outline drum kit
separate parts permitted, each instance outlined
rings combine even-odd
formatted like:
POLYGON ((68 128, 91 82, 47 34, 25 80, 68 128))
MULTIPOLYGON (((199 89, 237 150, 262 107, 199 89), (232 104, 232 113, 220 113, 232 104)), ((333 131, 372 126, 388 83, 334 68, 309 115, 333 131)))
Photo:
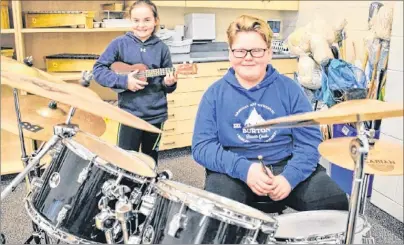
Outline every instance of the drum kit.
POLYGON ((124 150, 99 138, 105 129, 104 117, 135 128, 160 133, 159 129, 136 117, 102 100, 88 89, 76 84, 65 83, 41 71, 10 59, 1 57, 1 84, 14 88, 13 98, 2 98, 1 128, 20 136, 24 168, 1 193, 1 200, 11 193, 24 178, 29 178, 28 193, 24 199, 24 206, 33 223, 37 243, 43 239, 48 243, 50 238, 73 244, 83 243, 134 244, 164 244, 169 243, 184 244, 268 244, 301 243, 313 244, 326 243, 372 243, 368 224, 364 218, 358 216, 358 208, 363 211, 365 174, 403 175, 403 148, 368 136, 364 127, 364 121, 403 116, 403 105, 368 100, 346 101, 325 111, 320 111, 271 120, 250 127, 297 127, 324 124, 355 122, 358 126, 358 137, 326 141, 318 149, 323 156, 334 163, 355 171, 349 212, 325 210, 283 214, 275 217, 248 206, 215 194, 171 180, 172 175, 169 171, 157 172, 155 160, 142 153, 124 150), (24 142, 25 138, 44 142, 31 155, 27 156, 24 142), (25 91, 30 95, 18 96, 17 89, 25 91), (214 231, 209 227, 212 223, 216 223, 214 231))

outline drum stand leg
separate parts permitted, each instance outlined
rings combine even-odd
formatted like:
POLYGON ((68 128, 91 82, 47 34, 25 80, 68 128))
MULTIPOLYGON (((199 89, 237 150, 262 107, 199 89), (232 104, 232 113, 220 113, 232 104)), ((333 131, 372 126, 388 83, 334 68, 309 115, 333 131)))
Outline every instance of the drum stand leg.
POLYGON ((351 155, 354 160, 355 164, 352 188, 349 205, 348 218, 346 229, 345 238, 345 244, 352 244, 354 241, 355 230, 356 222, 356 218, 358 214, 359 205, 361 200, 360 194, 364 180, 364 167, 365 159, 369 151, 369 144, 367 136, 365 134, 365 128, 363 122, 357 122, 357 138, 351 142, 350 147, 351 155))

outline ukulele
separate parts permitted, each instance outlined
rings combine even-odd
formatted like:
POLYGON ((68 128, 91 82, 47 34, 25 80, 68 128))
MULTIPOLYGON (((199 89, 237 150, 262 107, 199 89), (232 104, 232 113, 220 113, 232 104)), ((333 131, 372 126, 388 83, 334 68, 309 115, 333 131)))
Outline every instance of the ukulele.
MULTIPOLYGON (((136 64, 130 65, 123 62, 114 62, 109 68, 117 74, 126 75, 138 69, 138 73, 134 74, 135 78, 142 81, 147 81, 147 78, 162 76, 164 76, 169 73, 188 75, 197 74, 197 65, 192 63, 184 64, 180 64, 175 68, 166 68, 148 69, 147 65, 141 64, 136 64)), ((126 90, 120 89, 112 89, 119 93, 126 90)))

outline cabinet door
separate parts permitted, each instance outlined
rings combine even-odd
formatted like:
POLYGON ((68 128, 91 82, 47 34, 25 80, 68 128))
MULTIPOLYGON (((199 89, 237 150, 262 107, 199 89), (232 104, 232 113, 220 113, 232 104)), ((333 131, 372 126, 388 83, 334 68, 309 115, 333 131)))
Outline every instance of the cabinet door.
POLYGON ((297 11, 299 8, 299 1, 265 1, 265 9, 270 10, 280 10, 297 11))
POLYGON ((161 7, 184 7, 186 6, 186 2, 185 0, 183 1, 168 1, 160 0, 156 0, 152 2, 155 3, 156 6, 161 7))
POLYGON ((265 9, 266 3, 263 1, 250 0, 244 1, 218 1, 214 0, 206 1, 197 1, 187 0, 186 3, 186 7, 194 7, 215 8, 221 8, 242 9, 265 9))

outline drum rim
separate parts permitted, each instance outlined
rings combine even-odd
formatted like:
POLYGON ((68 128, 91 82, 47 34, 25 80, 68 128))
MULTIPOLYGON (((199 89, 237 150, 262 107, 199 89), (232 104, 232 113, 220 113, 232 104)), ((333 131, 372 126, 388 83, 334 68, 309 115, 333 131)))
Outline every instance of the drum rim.
MULTIPOLYGON (((319 215, 329 213, 337 214, 337 215, 341 214, 341 217, 345 218, 343 214, 346 214, 346 219, 349 213, 348 211, 338 210, 312 210, 310 211, 304 211, 284 214, 274 217, 278 222, 279 227, 287 225, 288 224, 282 224, 282 220, 288 219, 293 220, 293 217, 296 221, 296 216, 300 216, 297 218, 304 218, 304 216, 312 214, 319 215)), ((327 239, 336 238, 345 234, 345 229, 340 232, 333 233, 331 232, 327 234, 318 234, 310 236, 302 237, 285 236, 283 235, 281 236, 277 234, 280 231, 277 229, 274 234, 274 238, 279 239, 284 239, 288 241, 305 241, 305 239, 315 237, 315 238, 319 237, 327 239)), ((360 233, 367 228, 367 223, 366 219, 358 215, 356 225, 356 230, 356 234, 360 233)))
MULTIPOLYGON (((129 172, 124 169, 120 168, 117 166, 106 161, 93 153, 85 147, 73 139, 71 138, 64 138, 61 143, 63 145, 67 147, 71 151, 76 154, 83 159, 89 161, 93 160, 94 166, 95 166, 115 176, 121 175, 134 181, 137 183, 143 184, 147 181, 146 177, 133 173, 129 172)), ((151 158, 153 161, 155 160, 151 158)))
POLYGON ((220 196, 210 192, 172 180, 161 180, 156 185, 159 194, 165 194, 161 196, 177 202, 181 201, 186 204, 191 209, 202 214, 222 221, 228 223, 233 223, 248 229, 252 229, 252 230, 265 228, 265 232, 272 232, 277 226, 277 221, 267 214, 260 211, 245 204, 226 198, 220 196), (226 205, 223 201, 227 201, 238 205, 238 206, 251 211, 257 215, 249 215, 235 208, 230 205, 226 205), (235 215, 243 217, 241 223, 236 221, 235 215), (178 188, 174 188, 180 186, 186 189, 181 190, 178 188), (214 197, 218 197, 220 201, 214 200, 214 197), (194 192, 188 192, 185 190, 190 190, 194 192), (211 199, 207 198, 210 194, 211 199), (198 195, 200 193, 207 195, 198 195), (201 206, 201 199, 203 204, 201 206), (232 215, 235 217, 228 217, 232 215))
POLYGON ((57 228, 43 217, 43 216, 35 207, 32 202, 33 193, 31 192, 30 191, 25 199, 25 207, 27 212, 29 216, 32 220, 35 223, 41 228, 48 234, 55 238, 56 238, 68 243, 85 244, 97 244, 97 242, 78 237, 74 235, 57 228))

